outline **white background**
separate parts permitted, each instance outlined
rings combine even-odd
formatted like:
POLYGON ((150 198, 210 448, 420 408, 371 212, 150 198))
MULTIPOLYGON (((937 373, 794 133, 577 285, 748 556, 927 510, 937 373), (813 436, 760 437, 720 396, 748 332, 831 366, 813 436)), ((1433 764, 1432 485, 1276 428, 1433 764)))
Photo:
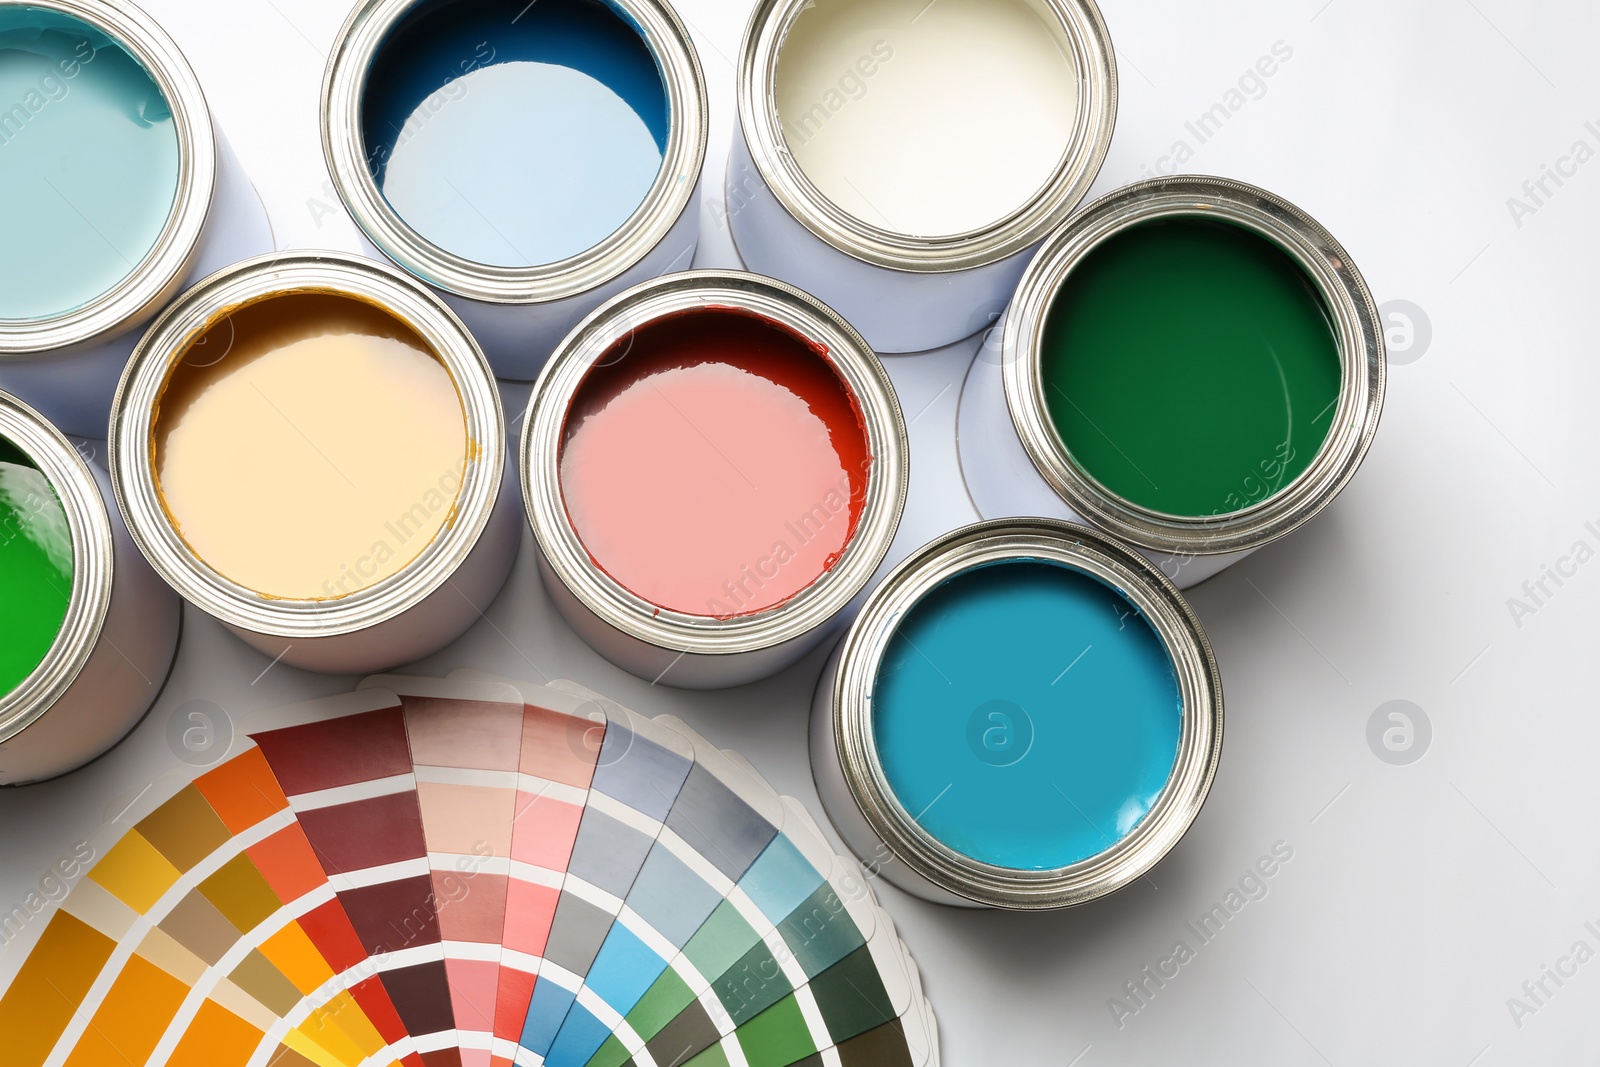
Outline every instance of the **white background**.
MULTIPOLYGON (((1229 721, 1217 786, 1191 834, 1151 876, 1107 901, 1051 917, 970 913, 930 906, 879 885, 918 961, 941 1022, 946 1064, 1084 1064, 1571 1064, 1600 1060, 1600 958, 1584 964, 1516 1023, 1506 1001, 1581 940, 1600 952, 1600 867, 1599 560, 1587 563, 1519 626, 1507 602, 1581 540, 1600 550, 1596 236, 1600 234, 1600 161, 1587 163, 1537 206, 1521 190, 1581 140, 1600 152, 1600 7, 1510 0, 1104 0, 1123 76, 1118 130, 1096 194, 1145 175, 1199 117, 1281 40, 1294 55, 1185 167, 1263 184, 1310 210, 1347 245, 1381 302, 1410 300, 1431 320, 1431 346, 1394 369, 1378 442, 1354 483, 1316 523, 1192 592, 1223 667, 1229 721), (1107 1000, 1192 933, 1186 930, 1280 840, 1294 856, 1198 956, 1119 1029, 1107 1000), (1410 766, 1385 764, 1367 744, 1368 717, 1392 699, 1414 701, 1432 723, 1432 747, 1410 766), (1538 210, 1514 219, 1513 194, 1538 210)), ((280 246, 358 247, 325 187, 316 108, 326 51, 346 13, 346 0, 144 0, 196 67, 218 119, 267 202, 280 246)), ((165 738, 172 711, 190 700, 211 700, 230 715, 349 688, 353 682, 273 667, 191 609, 179 662, 159 705, 126 745, 66 780, 0 794, 0 908, 20 902, 46 871, 156 777, 181 768, 165 738)), ((672 712, 750 758, 775 784, 818 811, 805 754, 806 713, 821 653, 764 685, 707 696, 648 687, 593 655, 551 611, 526 544, 514 577, 485 620, 422 670, 473 666, 531 678, 572 676, 650 714, 672 712)), ((954 448, 955 407, 973 342, 939 354, 888 359, 913 431, 913 495, 902 548, 970 519, 954 448)), ((748 12, 745 0, 678 0, 699 47, 713 102, 701 265, 737 264, 715 212, 733 120, 734 57, 748 12)))

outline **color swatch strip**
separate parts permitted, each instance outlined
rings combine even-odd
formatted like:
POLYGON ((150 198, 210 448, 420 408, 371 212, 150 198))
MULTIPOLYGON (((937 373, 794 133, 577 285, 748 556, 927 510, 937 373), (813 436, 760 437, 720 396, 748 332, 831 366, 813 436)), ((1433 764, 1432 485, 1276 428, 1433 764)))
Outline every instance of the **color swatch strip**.
POLYGON ((743 759, 717 749, 676 719, 646 719, 566 682, 541 688, 462 672, 450 679, 379 677, 344 696, 258 714, 241 753, 169 795, 109 848, 55 912, 0 1000, 4 1067, 85 1067, 107 1063, 315 1067, 788 1067, 799 1064, 937 1065, 937 1030, 908 953, 851 862, 836 856, 799 803, 779 797, 743 759))

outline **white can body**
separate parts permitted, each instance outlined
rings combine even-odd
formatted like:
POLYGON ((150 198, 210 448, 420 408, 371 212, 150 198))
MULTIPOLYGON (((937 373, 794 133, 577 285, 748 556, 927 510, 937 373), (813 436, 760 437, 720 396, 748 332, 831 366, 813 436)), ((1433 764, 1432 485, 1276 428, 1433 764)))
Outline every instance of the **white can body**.
MULTIPOLYGON (((1087 518, 1076 513, 1039 473, 1019 438, 1008 407, 1004 389, 1000 328, 996 328, 978 352, 966 379, 959 404, 957 429, 959 458, 966 489, 975 508, 984 519, 1037 516, 1093 525, 1087 518)), ((1253 550, 1217 555, 1171 555, 1139 549, 1179 588, 1190 588, 1250 555, 1253 550)))
POLYGON ((553 571, 542 551, 539 558, 540 575, 553 603, 571 627, 591 647, 610 662, 641 679, 678 688, 700 690, 732 688, 763 680, 795 664, 824 642, 836 637, 848 619, 848 613, 813 631, 781 644, 733 654, 711 655, 677 652, 639 639, 615 627, 583 603, 553 571))
MULTIPOLYGON (((0 359, 0 388, 25 400, 68 435, 105 439, 112 399, 124 367, 147 322, 161 309, 157 306, 138 319, 126 321, 119 332, 90 340, 74 347, 40 354, 36 357, 0 359)), ((173 287, 173 294, 229 264, 274 249, 273 232, 262 201, 219 129, 216 136, 217 174, 202 238, 189 269, 173 287)))
POLYGON ((916 273, 875 266, 842 251, 819 238, 781 206, 754 163, 742 129, 736 125, 727 176, 726 201, 729 226, 740 256, 749 270, 786 280, 822 299, 850 321, 876 351, 891 353, 921 352, 941 348, 991 327, 1006 307, 1037 245, 994 263, 965 270, 936 273, 916 273))
POLYGON ((109 607, 93 650, 71 684, 46 712, 17 735, 0 744, 0 785, 17 785, 56 777, 86 764, 112 748, 140 722, 161 691, 176 655, 182 612, 182 600, 153 571, 128 534, 114 498, 108 474, 93 463, 89 464, 113 531, 112 588, 109 607))

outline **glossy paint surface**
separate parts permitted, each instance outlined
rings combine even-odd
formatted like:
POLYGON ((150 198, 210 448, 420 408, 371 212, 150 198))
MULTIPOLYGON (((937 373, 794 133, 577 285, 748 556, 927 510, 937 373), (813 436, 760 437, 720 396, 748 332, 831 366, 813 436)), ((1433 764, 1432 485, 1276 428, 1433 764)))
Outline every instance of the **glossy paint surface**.
POLYGON ((755 315, 714 307, 657 321, 641 328, 607 355, 583 382, 568 414, 561 460, 561 491, 573 526, 593 559, 621 585, 656 606, 695 615, 726 617, 751 614, 780 605, 812 584, 834 566, 855 532, 865 497, 871 462, 860 412, 852 395, 822 353, 785 327, 755 315))
POLYGON ((62 13, 24 5, 0 7, 0 203, 5 204, 4 254, 0 254, 0 319, 37 320, 61 316, 97 299, 133 273, 154 248, 172 212, 179 182, 179 142, 170 107, 157 83, 127 49, 90 24, 62 13))
POLYGON ((374 179, 395 212, 424 239, 466 260, 494 266, 525 267, 559 262, 595 246, 623 225, 642 203, 660 172, 669 126, 669 105, 659 69, 642 35, 613 8, 590 0, 438 0, 418 4, 389 34, 376 55, 363 94, 363 134, 374 179))
POLYGON ((885 652, 873 694, 873 720, 877 749, 888 783, 904 809, 934 837, 959 853, 995 866, 1020 870, 1054 870, 1099 854, 1132 831, 1152 808, 1171 774, 1181 732, 1181 699, 1171 657, 1151 626, 1122 594, 1079 570, 1048 561, 1017 559, 966 570, 929 593, 906 614, 885 652))

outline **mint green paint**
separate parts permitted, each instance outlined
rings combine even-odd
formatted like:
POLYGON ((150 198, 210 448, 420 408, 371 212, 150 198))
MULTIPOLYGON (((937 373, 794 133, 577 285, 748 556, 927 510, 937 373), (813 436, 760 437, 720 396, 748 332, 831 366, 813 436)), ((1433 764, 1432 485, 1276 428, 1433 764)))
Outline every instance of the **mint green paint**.
POLYGON ((150 74, 125 48, 89 24, 66 14, 21 4, 0 8, 0 205, 4 205, 3 252, 0 256, 0 320, 43 320, 69 313, 95 300, 129 276, 154 248, 173 210, 179 179, 179 143, 169 104, 150 74))

